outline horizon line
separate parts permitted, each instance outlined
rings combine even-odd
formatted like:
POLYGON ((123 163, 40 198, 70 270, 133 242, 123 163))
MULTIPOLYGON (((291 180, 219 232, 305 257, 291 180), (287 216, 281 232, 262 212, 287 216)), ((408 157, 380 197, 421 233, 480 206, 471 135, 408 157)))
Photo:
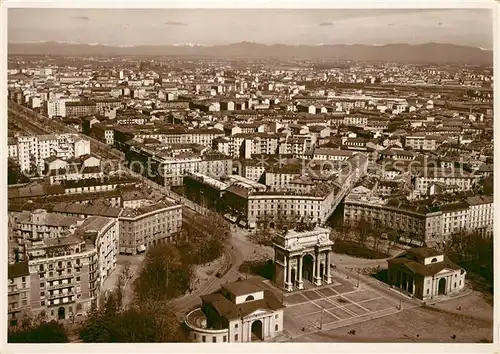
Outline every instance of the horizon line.
POLYGON ((42 40, 38 41, 7 41, 7 44, 43 44, 52 43, 70 45, 80 45, 99 46, 123 48, 146 47, 180 47, 205 48, 221 46, 226 46, 238 44, 252 44, 268 46, 281 46, 298 47, 302 46, 309 47, 334 46, 367 46, 378 47, 394 45, 402 45, 417 46, 433 44, 440 45, 452 45, 454 46, 478 49, 484 51, 493 51, 495 48, 486 48, 470 45, 458 44, 447 42, 432 42, 434 41, 411 44, 406 42, 399 42, 379 44, 371 44, 353 43, 349 44, 345 43, 334 43, 298 44, 293 44, 275 43, 271 44, 259 42, 247 41, 247 40, 222 44, 204 44, 187 42, 168 44, 117 44, 95 43, 96 42, 86 43, 69 41, 47 40, 42 40))

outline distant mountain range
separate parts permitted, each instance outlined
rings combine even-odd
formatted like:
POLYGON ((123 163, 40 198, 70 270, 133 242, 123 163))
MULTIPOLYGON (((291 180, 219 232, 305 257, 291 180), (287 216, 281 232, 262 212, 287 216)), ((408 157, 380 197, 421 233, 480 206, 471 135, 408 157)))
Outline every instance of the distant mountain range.
POLYGON ((259 58, 266 59, 277 58, 288 59, 292 58, 305 59, 317 59, 375 61, 442 64, 447 63, 492 64, 493 60, 493 51, 470 47, 451 44, 431 43, 415 45, 405 44, 370 45, 301 45, 296 46, 280 44, 269 45, 247 42, 236 43, 227 45, 204 46, 190 43, 181 45, 166 45, 114 46, 98 44, 82 44, 59 42, 27 42, 23 43, 8 43, 8 55, 52 55, 75 56, 117 56, 121 55, 138 56, 153 56, 157 55, 168 56, 197 56, 235 58, 259 58))

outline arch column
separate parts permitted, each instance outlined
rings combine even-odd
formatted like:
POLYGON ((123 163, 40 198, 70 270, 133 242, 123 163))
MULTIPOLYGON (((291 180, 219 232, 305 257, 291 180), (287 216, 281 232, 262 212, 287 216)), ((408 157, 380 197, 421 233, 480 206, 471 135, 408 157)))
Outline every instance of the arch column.
POLYGON ((298 259, 298 289, 300 290, 304 288, 303 281, 303 255, 299 255, 297 261, 298 259))
POLYGON ((331 272, 330 268, 331 255, 330 251, 326 251, 325 255, 326 257, 325 268, 326 266, 326 278, 325 280, 326 284, 330 284, 332 283, 331 272))
POLYGON ((292 291, 293 289, 293 285, 291 277, 291 263, 288 255, 287 257, 286 268, 285 287, 287 291, 292 291))
POLYGON ((319 259, 320 254, 318 251, 316 254, 314 265, 314 280, 316 285, 318 286, 322 285, 322 283, 320 273, 320 257, 319 259))

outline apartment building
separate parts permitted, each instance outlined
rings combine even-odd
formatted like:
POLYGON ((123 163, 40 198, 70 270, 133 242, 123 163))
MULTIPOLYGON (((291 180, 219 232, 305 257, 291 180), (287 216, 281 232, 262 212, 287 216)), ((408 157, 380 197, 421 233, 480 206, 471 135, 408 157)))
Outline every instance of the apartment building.
POLYGON ((428 194, 430 188, 433 183, 438 182, 447 186, 453 186, 460 190, 464 191, 471 190, 472 188, 479 178, 475 175, 462 169, 454 168, 430 167, 423 167, 421 168, 414 168, 412 172, 412 176, 415 189, 422 195, 428 194))
POLYGON ((75 194, 88 193, 103 192, 115 190, 120 186, 131 186, 136 184, 139 182, 136 178, 128 176, 122 176, 116 175, 114 176, 104 176, 100 178, 93 178, 77 180, 73 180, 67 179, 60 181, 65 190, 65 194, 75 194))
POLYGON ((79 217, 65 216, 52 213, 48 213, 47 210, 41 209, 37 209, 32 212, 26 211, 19 214, 14 217, 13 220, 15 222, 14 229, 16 236, 19 240, 25 240, 34 241, 46 239, 53 239, 63 236, 65 233, 74 231, 82 221, 79 217))
POLYGON ((109 218, 100 216, 90 216, 85 219, 77 229, 74 234, 83 238, 90 238, 95 241, 95 245, 97 253, 99 272, 98 277, 100 285, 102 285, 109 275, 113 272, 116 267, 117 256, 119 252, 119 221, 113 218, 109 218))
POLYGON ((120 229, 120 253, 129 254, 136 254, 144 251, 151 246, 159 243, 172 242, 176 234, 180 231, 182 224, 182 205, 171 203, 167 201, 164 201, 150 205, 144 206, 134 209, 128 208, 124 208, 119 217, 120 229))
POLYGON ((8 137, 8 158, 12 158, 16 160, 17 160, 18 156, 18 146, 16 138, 8 137))
POLYGON ((104 142, 108 145, 114 145, 114 127, 112 124, 96 123, 94 124, 93 124, 91 129, 92 129, 91 135, 98 140, 104 142))
POLYGON ((80 98, 74 97, 59 97, 57 98, 53 98, 48 100, 45 106, 46 112, 48 118, 59 117, 67 117, 66 104, 72 102, 78 102, 80 98))
POLYGON ((10 325, 15 326, 22 319, 24 315, 30 311, 30 274, 27 260, 19 263, 9 264, 8 267, 8 320, 10 325))
POLYGON ((250 159, 252 155, 259 154, 274 154, 277 152, 280 142, 286 137, 282 134, 260 133, 238 133, 228 137, 221 139, 214 140, 213 145, 213 149, 229 155, 236 159, 241 158, 250 159))
MULTIPOLYGON (((313 222, 324 223, 332 214, 340 202, 356 182, 366 174, 368 162, 367 156, 356 153, 345 167, 339 170, 336 176, 325 180, 320 177, 313 182, 309 181, 306 187, 288 191, 264 191, 247 188, 237 185, 231 185, 225 192, 225 201, 227 210, 232 214, 240 218, 250 228, 256 227, 258 222, 264 219, 286 218, 290 217, 295 219, 305 218, 313 222)), ((289 184, 295 183, 300 181, 292 180, 289 184)))
MULTIPOLYGON (((165 144, 170 144, 174 143, 183 144, 199 144, 208 147, 212 146, 213 139, 224 136, 224 132, 220 130, 216 129, 204 128, 195 128, 191 129, 183 128, 175 127, 177 128, 164 127, 166 128, 160 128, 160 132, 156 134, 159 141, 165 144)), ((137 137, 141 137, 143 138, 148 136, 137 135, 137 137)))
POLYGON ((330 148, 316 148, 314 151, 313 158, 314 160, 337 161, 343 161, 347 160, 354 155, 354 151, 345 150, 330 148))
POLYGON ((398 230, 416 240, 441 243, 446 240, 454 233, 478 231, 491 236, 493 225, 493 207, 492 198, 488 198, 477 196, 453 202, 431 203, 427 200, 412 203, 399 199, 383 199, 376 197, 357 196, 350 194, 346 197, 344 204, 344 222, 348 224, 356 224, 362 220, 369 223, 394 230, 398 230))
POLYGON ((467 218, 469 214, 469 206, 466 202, 460 201, 452 203, 443 205, 439 208, 441 209, 442 234, 445 238, 450 236, 451 234, 467 230, 467 218))
POLYGON ((82 138, 76 134, 61 134, 57 135, 22 136, 17 139, 18 160, 22 171, 28 171, 37 168, 40 172, 44 170, 45 164, 44 160, 50 156, 54 156, 63 159, 68 159, 72 157, 81 157, 79 156, 90 154, 90 141, 82 138))
POLYGON ((107 112, 114 109, 118 109, 122 107, 122 103, 121 99, 110 98, 108 99, 97 99, 95 100, 96 108, 97 112, 101 115, 103 115, 107 112))
POLYGON ((468 214, 466 218, 466 229, 469 231, 476 231, 485 232, 483 233, 490 236, 493 234, 494 216, 494 211, 493 196, 476 196, 474 197, 470 197, 465 200, 469 207, 468 210, 468 214))
POLYGON ((315 143, 315 136, 311 136, 307 135, 308 136, 294 136, 285 138, 280 144, 278 148, 278 154, 290 154, 294 156, 294 157, 303 158, 310 153, 315 143))
POLYGON ((77 228, 63 232, 59 237, 50 237, 34 240, 25 240, 24 244, 28 260, 27 264, 29 281, 29 307, 34 315, 44 315, 48 320, 55 319, 66 319, 84 314, 99 297, 102 284, 116 267, 116 258, 118 251, 118 221, 113 219, 100 217, 91 217, 82 221, 77 228))
POLYGON ((348 116, 343 117, 343 124, 347 126, 358 126, 363 127, 367 126, 369 118, 365 116, 346 115, 348 116))
POLYGON ((75 102, 65 102, 65 117, 82 117, 91 115, 95 115, 97 112, 97 107, 96 102, 90 101, 79 101, 75 102))
POLYGON ((126 156, 132 170, 142 173, 145 177, 154 181, 159 184, 164 185, 179 186, 183 184, 182 180, 184 175, 189 172, 195 172, 214 177, 226 176, 232 174, 232 158, 228 156, 217 153, 208 152, 203 154, 187 153, 174 156, 168 152, 142 147, 132 147, 126 156))
POLYGON ((445 140, 443 137, 439 136, 423 134, 416 135, 412 135, 406 136, 405 141, 405 147, 410 147, 415 150, 420 150, 433 151, 437 149, 445 140))

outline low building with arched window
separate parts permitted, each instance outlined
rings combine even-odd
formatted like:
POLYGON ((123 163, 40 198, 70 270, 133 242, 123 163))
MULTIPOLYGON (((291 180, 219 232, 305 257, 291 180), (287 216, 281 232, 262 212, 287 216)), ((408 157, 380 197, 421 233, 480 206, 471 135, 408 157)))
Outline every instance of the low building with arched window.
POLYGON ((268 340, 282 333, 283 329, 283 304, 271 291, 266 290, 261 277, 253 277, 248 279, 225 284, 217 292, 201 296, 202 306, 188 313, 184 320, 190 334, 190 338, 196 342, 220 343, 227 342, 240 342, 263 341, 268 340))
POLYGON ((462 268, 454 263, 445 255, 441 252, 436 250, 424 247, 418 248, 411 248, 392 259, 388 260, 388 283, 408 293, 421 300, 429 300, 438 296, 447 295, 461 291, 464 288, 465 282, 466 271, 462 268))

